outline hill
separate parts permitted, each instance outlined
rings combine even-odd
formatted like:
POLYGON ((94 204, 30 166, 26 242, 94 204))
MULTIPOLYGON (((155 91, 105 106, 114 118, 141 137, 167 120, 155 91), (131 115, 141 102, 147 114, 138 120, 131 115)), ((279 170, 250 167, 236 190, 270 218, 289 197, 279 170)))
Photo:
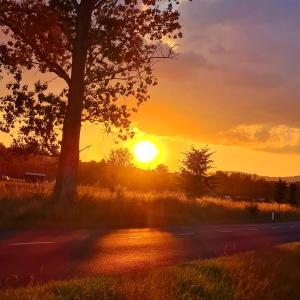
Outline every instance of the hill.
POLYGON ((262 178, 266 180, 267 181, 272 182, 277 181, 280 179, 289 183, 296 182, 300 182, 300 175, 292 176, 285 176, 281 177, 273 176, 267 176, 259 175, 251 173, 236 171, 223 171, 221 172, 225 173, 229 175, 234 174, 240 174, 257 177, 258 178, 262 178))

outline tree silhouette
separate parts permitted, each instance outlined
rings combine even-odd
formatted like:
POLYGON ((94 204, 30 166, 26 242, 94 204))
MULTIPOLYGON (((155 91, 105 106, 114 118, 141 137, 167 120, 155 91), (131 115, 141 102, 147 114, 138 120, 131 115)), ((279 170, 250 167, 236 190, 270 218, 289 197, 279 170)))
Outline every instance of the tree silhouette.
POLYGON ((298 198, 298 187, 297 183, 293 182, 295 183, 290 183, 288 189, 288 194, 287 201, 290 205, 294 206, 296 205, 298 201, 297 196, 298 198))
POLYGON ((275 184, 274 189, 274 199, 277 204, 278 202, 279 208, 279 212, 280 210, 280 205, 286 202, 287 184, 287 182, 282 180, 283 179, 279 179, 275 184))
POLYGON ((112 150, 107 161, 108 167, 107 171, 109 180, 109 186, 111 191, 116 193, 116 197, 120 200, 122 198, 124 191, 124 183, 126 180, 130 171, 134 166, 132 153, 126 148, 117 148, 119 149, 112 150))
POLYGON ((0 143, 0 155, 1 157, 4 153, 5 155, 6 149, 6 148, 4 144, 2 143, 0 143))
POLYGON ((271 201, 274 197, 274 188, 275 182, 268 181, 263 178, 248 174, 233 172, 228 173, 228 172, 217 171, 214 176, 215 186, 216 184, 215 191, 218 196, 223 197, 227 195, 234 197, 241 197, 245 199, 262 198, 266 201, 271 201))
POLYGON ((163 164, 159 164, 155 169, 156 172, 160 174, 165 174, 169 173, 169 169, 168 166, 167 166, 163 164))
POLYGON ((25 143, 20 143, 22 142, 17 143, 13 143, 9 149, 13 154, 22 155, 36 155, 36 156, 40 155, 48 157, 47 152, 41 145, 38 141, 34 140, 30 140, 25 143))
POLYGON ((194 148, 196 147, 191 147, 190 151, 184 153, 185 158, 181 161, 180 174, 180 180, 181 184, 187 195, 192 198, 201 197, 211 189, 213 183, 212 177, 208 175, 208 171, 212 168, 213 159, 212 161, 211 157, 213 153, 206 147, 199 149, 194 148))
POLYGON ((79 158, 79 145, 81 124, 84 120, 93 123, 103 123, 108 133, 114 128, 118 128, 118 137, 124 139, 133 134, 130 127, 130 117, 144 101, 148 100, 148 86, 156 85, 157 81, 152 72, 154 62, 161 58, 171 58, 174 50, 163 41, 181 38, 177 0, 104 0, 0 0, 0 27, 5 35, 0 46, 0 64, 3 78, 7 80, 8 95, 1 98, 0 107, 3 117, 0 127, 2 131, 9 132, 17 126, 20 134, 15 138, 15 142, 28 143, 36 140, 50 153, 57 153, 60 147, 60 152, 55 191, 55 199, 68 202, 74 199, 76 192, 76 186, 79 158), (29 72, 38 71, 43 74, 52 73, 55 77, 44 79, 33 84, 27 83, 24 74, 29 72), (58 77, 64 85, 61 91, 55 94, 48 89, 49 83, 58 77), (135 101, 125 103, 122 99, 135 99, 135 101))
POLYGON ((133 156, 131 152, 126 148, 120 148, 111 151, 108 159, 107 162, 112 165, 118 167, 133 167, 134 165, 133 160, 133 156))

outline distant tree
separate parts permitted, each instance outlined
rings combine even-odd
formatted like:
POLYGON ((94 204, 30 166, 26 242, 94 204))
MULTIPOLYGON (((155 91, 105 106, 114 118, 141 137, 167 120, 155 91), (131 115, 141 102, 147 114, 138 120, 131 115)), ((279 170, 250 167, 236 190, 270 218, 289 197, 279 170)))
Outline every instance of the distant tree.
POLYGON ((134 166, 133 160, 133 156, 131 152, 126 148, 119 148, 111 151, 108 159, 107 162, 112 165, 116 167, 130 167, 134 166))
POLYGON ((168 166, 167 166, 163 164, 159 164, 155 169, 156 172, 163 174, 169 173, 169 169, 168 166))
POLYGON ((199 149, 194 148, 196 147, 191 147, 190 151, 184 153, 184 158, 181 162, 180 171, 180 181, 183 188, 188 197, 194 198, 197 197, 201 197, 207 193, 211 189, 213 184, 213 177, 208 175, 208 171, 212 168, 213 159, 212 161, 211 157, 213 153, 206 147, 199 149))
POLYGON ((295 206, 297 205, 298 200, 297 196, 298 198, 298 187, 297 183, 290 183, 288 189, 288 194, 287 201, 290 205, 295 206))
MULTIPOLYGON (((38 141, 34 140, 31 140, 25 143, 15 143, 14 141, 10 148, 9 146, 9 151, 13 153, 13 154, 22 155, 36 155, 49 156, 49 152, 44 149, 38 141)), ((56 153, 55 152, 54 148, 52 154, 56 153)), ((59 155, 57 151, 55 156, 59 155)))
POLYGON ((263 199, 266 201, 270 201, 274 199, 274 187, 273 189, 275 183, 253 175, 234 172, 232 173, 217 171, 214 176, 215 180, 215 191, 218 196, 224 197, 225 195, 229 195, 233 197, 241 197, 251 199, 257 198, 258 199, 263 199))
POLYGON ((117 199, 120 199, 124 191, 125 182, 129 175, 129 169, 134 168, 133 160, 133 156, 131 152, 126 148, 117 148, 119 149, 112 150, 107 161, 108 166, 107 170, 108 174, 109 186, 111 191, 116 193, 117 199))
POLYGON ((132 135, 130 119, 132 112, 137 111, 138 105, 149 99, 147 87, 156 85, 157 81, 152 72, 154 62, 162 58, 169 58, 173 56, 173 48, 164 42, 182 37, 179 21, 178 0, 105 0, 0 0, 0 28, 2 36, 0 47, 0 73, 7 73, 1 78, 7 81, 8 95, 1 98, 0 109, 3 116, 0 125, 1 131, 10 132, 15 128, 19 128, 19 135, 14 138, 16 142, 27 143, 36 140, 49 153, 60 151, 55 190, 55 199, 68 205, 75 199, 79 157, 79 142, 82 122, 103 123, 109 132, 114 128, 119 129, 118 136, 124 139, 132 135), (28 71, 41 73, 43 80, 35 83, 25 81, 30 77, 23 74, 28 71), (56 78, 60 79, 62 90, 55 94, 47 88, 50 82, 56 78), (131 101, 129 105, 124 104, 123 98, 135 99, 136 103, 131 101))
POLYGON ((282 180, 283 179, 279 179, 275 184, 274 187, 274 199, 277 204, 278 202, 279 208, 279 212, 280 210, 280 205, 286 202, 287 192, 287 182, 282 180))
POLYGON ((2 143, 0 143, 0 155, 3 155, 6 151, 6 146, 2 143))

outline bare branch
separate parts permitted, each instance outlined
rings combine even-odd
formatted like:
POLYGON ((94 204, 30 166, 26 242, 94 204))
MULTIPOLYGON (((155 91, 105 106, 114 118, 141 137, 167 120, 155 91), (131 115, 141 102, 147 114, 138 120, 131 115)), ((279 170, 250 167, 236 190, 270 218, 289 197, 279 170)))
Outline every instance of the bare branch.
POLYGON ((174 45, 169 47, 167 55, 166 53, 165 55, 161 49, 160 53, 162 54, 156 56, 152 56, 151 59, 165 59, 174 58, 175 54, 174 53, 174 48, 179 45, 175 44, 174 45))

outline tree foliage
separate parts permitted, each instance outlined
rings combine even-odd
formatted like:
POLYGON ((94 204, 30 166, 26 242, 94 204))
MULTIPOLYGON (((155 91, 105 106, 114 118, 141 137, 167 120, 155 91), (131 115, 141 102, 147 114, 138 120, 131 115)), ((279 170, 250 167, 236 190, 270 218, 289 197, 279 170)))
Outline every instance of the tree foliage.
POLYGON ((298 196, 299 196, 298 193, 299 189, 297 183, 290 183, 288 189, 287 201, 290 205, 294 206, 297 205, 298 201, 299 201, 298 196))
POLYGON ((119 148, 111 151, 108 159, 107 162, 112 165, 116 167, 133 167, 134 165, 133 161, 133 157, 132 153, 127 149, 129 148, 119 148))
POLYGON ((7 82, 7 95, 0 98, 0 110, 3 115, 3 120, 0 124, 1 131, 11 132, 17 128, 19 133, 15 138, 15 143, 39 143, 46 152, 58 154, 60 134, 67 112, 69 91, 73 66, 75 42, 78 34, 77 26, 80 7, 84 2, 88 3, 91 11, 91 22, 88 36, 85 37, 88 44, 84 78, 84 96, 81 117, 82 121, 104 124, 107 131, 111 132, 113 128, 118 128, 117 136, 124 139, 132 135, 130 119, 132 113, 137 111, 138 106, 149 98, 148 87, 156 85, 157 81, 152 71, 154 62, 161 58, 169 58, 173 56, 173 48, 164 43, 165 39, 174 40, 181 37, 177 1, 147 0, 127 0, 123 1, 113 0, 94 0, 77 2, 76 0, 0 0, 0 27, 4 36, 0 45, 0 69, 2 76, 7 82), (54 93, 49 87, 54 78, 60 78, 63 83, 61 91, 54 93), (34 71, 45 75, 34 83, 28 82, 28 78, 34 71), (53 73, 51 77, 45 73, 53 73))
POLYGON ((184 158, 181 162, 180 173, 181 184, 187 195, 191 197, 201 197, 207 193, 211 189, 213 182, 213 177, 209 176, 208 172, 212 167, 213 161, 211 157, 213 154, 209 148, 205 147, 201 149, 198 149, 194 147, 191 147, 190 151, 184 153, 184 158))
POLYGON ((279 205, 286 202, 287 191, 288 187, 287 182, 282 180, 283 179, 279 179, 275 184, 274 193, 274 198, 275 202, 279 204, 279 205))
POLYGON ((163 164, 159 164, 155 169, 156 172, 163 175, 169 173, 169 169, 167 165, 163 164))
POLYGON ((234 172, 227 172, 217 171, 215 175, 215 181, 216 185, 215 190, 216 195, 223 197, 227 195, 237 199, 262 199, 265 201, 272 201, 274 196, 274 182, 268 181, 264 178, 254 175, 242 173, 234 172))

